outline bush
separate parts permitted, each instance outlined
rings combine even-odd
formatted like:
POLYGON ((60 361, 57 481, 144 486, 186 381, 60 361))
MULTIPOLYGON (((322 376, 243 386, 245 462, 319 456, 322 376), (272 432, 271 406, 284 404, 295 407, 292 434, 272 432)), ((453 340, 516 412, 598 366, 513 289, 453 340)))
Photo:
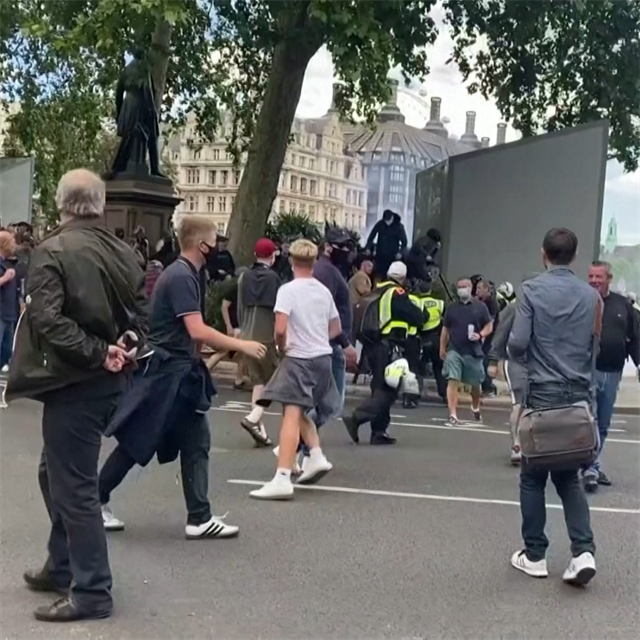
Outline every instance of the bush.
POLYGON ((274 241, 289 243, 300 238, 305 238, 319 245, 322 240, 323 233, 320 225, 312 221, 308 216, 294 212, 292 213, 285 213, 276 215, 273 221, 268 222, 265 231, 265 236, 274 241))

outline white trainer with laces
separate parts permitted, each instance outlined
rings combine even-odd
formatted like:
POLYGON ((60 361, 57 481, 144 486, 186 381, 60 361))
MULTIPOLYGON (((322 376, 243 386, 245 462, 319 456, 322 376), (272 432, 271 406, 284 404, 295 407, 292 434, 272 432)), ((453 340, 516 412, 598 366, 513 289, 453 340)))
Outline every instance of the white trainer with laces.
POLYGON ((223 538, 229 538, 237 536, 239 532, 239 526, 225 524, 223 520, 224 516, 221 517, 213 516, 208 521, 200 525, 187 525, 185 531, 187 539, 223 538))
POLYGON ((124 530, 125 526, 124 522, 116 518, 107 503, 101 506, 104 529, 107 531, 120 531, 124 530))
POLYGON ((532 577, 539 578, 544 578, 548 577, 548 572, 546 558, 539 561, 533 562, 528 559, 524 550, 520 551, 516 551, 512 556, 511 561, 512 566, 532 577))
POLYGON ((596 568, 595 559, 592 553, 585 552, 580 555, 572 558, 568 566, 563 575, 563 581, 574 586, 583 586, 590 582, 596 573, 596 568))

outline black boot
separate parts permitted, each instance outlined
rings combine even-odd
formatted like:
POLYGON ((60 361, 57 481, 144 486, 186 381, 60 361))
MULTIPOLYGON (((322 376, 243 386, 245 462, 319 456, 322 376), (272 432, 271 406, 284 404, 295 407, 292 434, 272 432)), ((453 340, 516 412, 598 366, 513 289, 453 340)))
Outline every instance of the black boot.
POLYGON ((378 433, 374 433, 371 435, 370 444, 373 445, 392 445, 397 443, 397 439, 389 435, 385 432, 378 433))
POLYGON ((23 574, 23 578, 28 588, 34 591, 45 592, 54 592, 63 595, 67 595, 69 588, 69 584, 58 584, 53 581, 48 571, 44 568, 38 571, 27 571, 23 574))

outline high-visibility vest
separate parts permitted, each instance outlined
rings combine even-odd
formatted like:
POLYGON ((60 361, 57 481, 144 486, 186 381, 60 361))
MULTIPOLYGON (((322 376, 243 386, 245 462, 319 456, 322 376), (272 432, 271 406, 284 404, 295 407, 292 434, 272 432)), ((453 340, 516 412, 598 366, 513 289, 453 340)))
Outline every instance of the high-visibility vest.
POLYGON ((380 332, 382 336, 389 335, 393 329, 400 329, 408 333, 409 329, 408 323, 393 319, 392 314, 392 300, 395 293, 404 293, 404 289, 391 281, 387 281, 378 283, 377 287, 380 288, 386 287, 387 289, 380 298, 379 303, 379 320, 380 332))
MULTIPOLYGON (((412 303, 422 311, 423 309, 422 303, 422 299, 417 295, 413 294, 409 294, 409 297, 412 303)), ((419 327, 415 326, 410 326, 407 332, 408 335, 412 336, 416 336, 418 332, 419 327)))
POLYGON ((428 318, 422 327, 423 332, 435 330, 441 324, 444 310, 444 301, 428 296, 421 299, 422 305, 422 310, 428 312, 428 318))

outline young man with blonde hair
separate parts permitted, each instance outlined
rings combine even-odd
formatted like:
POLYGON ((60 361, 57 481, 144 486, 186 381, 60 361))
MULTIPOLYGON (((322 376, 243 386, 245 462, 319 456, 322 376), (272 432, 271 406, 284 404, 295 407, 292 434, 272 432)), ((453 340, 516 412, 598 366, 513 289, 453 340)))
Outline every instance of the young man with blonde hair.
POLYGON ((199 354, 199 345, 206 344, 218 350, 239 351, 257 360, 265 356, 266 350, 262 344, 227 336, 206 325, 202 317, 199 272, 209 261, 216 243, 216 229, 214 223, 204 217, 190 216, 181 221, 177 234, 181 251, 177 260, 166 268, 157 280, 151 302, 149 344, 154 352, 144 366, 139 368, 130 391, 126 395, 109 429, 120 442, 101 469, 99 487, 105 527, 109 530, 123 529, 125 524, 115 518, 108 506, 110 495, 136 463, 144 467, 156 453, 159 463, 170 462, 180 456, 182 484, 188 514, 185 533, 188 539, 233 537, 238 534, 238 527, 229 525, 212 515, 208 496, 210 432, 206 415, 215 392, 209 373, 199 354))
POLYGON ((323 454, 315 424, 307 415, 315 408, 316 419, 321 423, 325 422, 339 410, 340 400, 332 374, 331 360, 332 348, 330 340, 339 336, 342 331, 338 312, 329 290, 313 276, 313 269, 317 256, 317 247, 309 240, 297 240, 290 246, 290 258, 295 279, 279 288, 275 306, 275 336, 277 346, 283 358, 278 368, 266 386, 258 403, 267 407, 272 401, 283 404, 283 417, 280 435, 277 470, 274 478, 259 489, 250 493, 252 498, 270 500, 284 500, 293 498, 291 474, 301 435, 310 450, 309 460, 298 480, 299 484, 313 484, 331 470, 332 466, 323 454))

